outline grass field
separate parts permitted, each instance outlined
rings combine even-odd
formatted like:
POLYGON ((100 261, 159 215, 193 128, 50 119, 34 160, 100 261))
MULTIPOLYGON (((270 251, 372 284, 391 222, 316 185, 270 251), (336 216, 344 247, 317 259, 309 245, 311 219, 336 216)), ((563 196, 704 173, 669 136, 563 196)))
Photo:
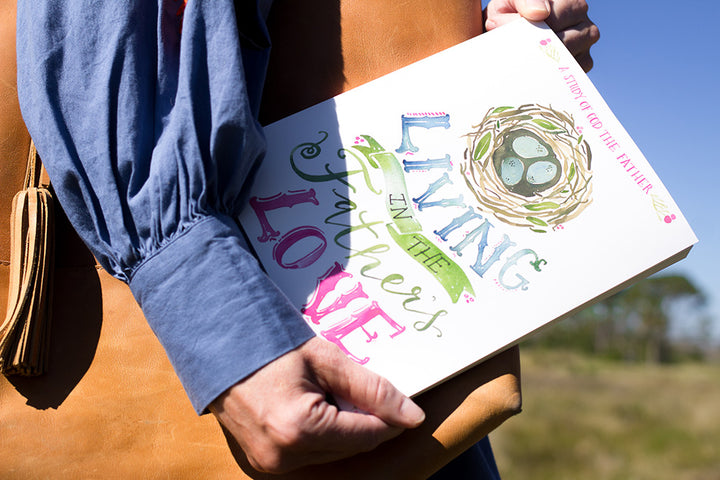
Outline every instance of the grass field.
POLYGON ((524 349, 522 355, 523 412, 508 421, 491 435, 500 470, 505 480, 581 479, 720 480, 720 365, 689 363, 666 365, 628 364, 597 359, 570 352, 524 349))

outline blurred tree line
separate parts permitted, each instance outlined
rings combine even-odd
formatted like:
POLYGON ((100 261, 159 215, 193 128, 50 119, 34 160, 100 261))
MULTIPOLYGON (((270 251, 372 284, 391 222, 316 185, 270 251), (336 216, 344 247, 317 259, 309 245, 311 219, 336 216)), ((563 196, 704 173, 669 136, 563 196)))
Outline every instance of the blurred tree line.
POLYGON ((702 319, 702 309, 705 303, 705 295, 684 275, 667 275, 648 278, 558 323, 526 341, 530 345, 567 348, 628 361, 643 361, 655 363, 663 363, 687 359, 702 360, 708 352, 710 323, 708 318, 700 321, 691 334, 676 338, 671 336, 671 322, 675 313, 702 319))

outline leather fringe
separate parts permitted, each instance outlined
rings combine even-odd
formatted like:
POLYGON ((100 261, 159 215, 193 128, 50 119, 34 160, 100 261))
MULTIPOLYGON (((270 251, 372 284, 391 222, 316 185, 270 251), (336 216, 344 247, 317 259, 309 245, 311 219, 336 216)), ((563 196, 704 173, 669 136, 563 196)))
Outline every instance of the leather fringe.
POLYGON ((13 200, 11 218, 11 245, 10 284, 6 317, 0 327, 0 372, 6 375, 36 376, 44 373, 47 369, 50 332, 54 243, 53 197, 49 188, 49 181, 32 142, 28 157, 24 189, 16 194, 13 200))

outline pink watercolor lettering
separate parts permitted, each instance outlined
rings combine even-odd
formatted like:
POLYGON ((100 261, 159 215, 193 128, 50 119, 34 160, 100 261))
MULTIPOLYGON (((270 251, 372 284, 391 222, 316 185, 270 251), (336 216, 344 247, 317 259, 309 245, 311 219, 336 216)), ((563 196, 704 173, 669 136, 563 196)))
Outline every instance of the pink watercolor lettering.
POLYGON ((602 128, 603 125, 601 120, 600 119, 597 115, 597 114, 591 112, 591 113, 587 115, 587 118, 590 124, 593 128, 598 129, 602 128))
MULTIPOLYGON (((359 299, 370 299, 359 282, 349 291, 341 292, 333 302, 326 306, 321 307, 329 295, 336 290, 340 281, 346 278, 352 278, 352 274, 345 272, 343 267, 336 261, 333 266, 324 274, 318 278, 317 287, 312 298, 300 311, 314 324, 319 325, 322 319, 332 313, 346 308, 353 301, 359 299)), ((371 301, 347 316, 342 320, 336 322, 327 329, 321 332, 322 336, 338 346, 348 357, 361 364, 367 363, 371 359, 368 357, 360 358, 350 352, 343 342, 344 337, 359 329, 366 335, 368 343, 379 337, 377 332, 369 332, 366 328, 366 324, 378 317, 382 318, 395 331, 389 335, 391 339, 405 331, 405 327, 394 321, 379 305, 376 301, 371 301)))
POLYGON ((371 359, 368 357, 360 358, 351 353, 343 343, 343 338, 359 328, 367 337, 368 343, 378 338, 378 333, 374 332, 370 333, 366 328, 367 323, 379 316, 387 322, 395 331, 389 336, 393 338, 404 331, 405 327, 397 323, 386 313, 381 309, 376 301, 373 302, 361 310, 352 314, 344 320, 339 322, 327 330, 321 332, 321 335, 329 341, 335 344, 350 358, 360 364, 365 364, 371 359))
POLYGON ((282 268, 289 269, 298 269, 308 267, 320 258, 324 252, 327 246, 327 241, 320 229, 312 226, 302 226, 294 229, 285 234, 274 247, 272 252, 273 258, 282 268), (314 249, 296 260, 289 262, 285 262, 284 258, 288 250, 299 242, 310 237, 317 238, 320 242, 314 249))
POLYGON ((606 129, 600 136, 600 138, 610 151, 614 152, 620 148, 619 144, 617 142, 610 133, 606 129))
POLYGON ((275 239, 280 236, 280 232, 273 229, 267 217, 267 212, 281 208, 289 208, 302 203, 310 203, 315 205, 319 205, 314 188, 313 189, 298 191, 291 191, 287 193, 281 193, 274 196, 261 198, 255 197, 250 198, 249 203, 259 220, 262 230, 262 235, 258 237, 259 241, 264 243, 275 239))
POLYGON ((330 292, 334 291, 340 281, 345 278, 352 278, 352 274, 345 272, 339 263, 335 262, 333 266, 323 276, 318 279, 318 285, 310 302, 303 307, 301 311, 304 315, 308 316, 310 321, 315 324, 319 324, 321 319, 329 314, 345 307, 352 301, 359 298, 368 298, 367 294, 364 292, 360 283, 356 284, 355 287, 348 292, 340 294, 333 303, 323 308, 319 308, 330 292))
POLYGON ((625 153, 624 153, 616 157, 620 164, 630 176, 637 185, 642 189, 645 194, 649 194, 652 188, 652 184, 650 182, 632 162, 630 157, 625 153))

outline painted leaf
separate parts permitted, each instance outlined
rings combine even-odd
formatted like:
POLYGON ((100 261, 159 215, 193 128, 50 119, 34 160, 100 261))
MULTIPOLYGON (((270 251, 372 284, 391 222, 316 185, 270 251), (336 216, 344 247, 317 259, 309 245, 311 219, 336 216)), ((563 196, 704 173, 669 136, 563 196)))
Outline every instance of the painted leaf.
POLYGON ((499 107, 495 109, 491 112, 491 114, 500 113, 507 110, 514 108, 509 106, 505 106, 503 107, 499 107))
POLYGON ((488 151, 491 139, 491 135, 488 131, 479 141, 476 146, 475 150, 473 154, 473 161, 479 161, 488 151))
POLYGON ((561 128, 558 126, 546 120, 542 119, 533 119, 534 124, 535 123, 541 127, 547 130, 556 130, 561 128))
MULTIPOLYGON (((551 209, 555 209, 561 206, 555 202, 547 201, 535 204, 528 204, 524 205, 525 208, 532 211, 539 211, 551 209)), ((547 225, 544 222, 542 223, 547 225)), ((527 218, 530 219, 530 217, 527 218)))
POLYGON ((574 178, 575 172, 575 165, 573 162, 570 166, 568 176, 568 181, 570 181, 574 178))
POLYGON ((543 226, 548 226, 548 224, 544 221, 538 218, 530 216, 526 217, 527 220, 536 225, 543 226))
POLYGON ((580 136, 577 141, 577 144, 580 144, 581 143, 583 139, 583 135, 580 135, 580 136))
POLYGON ((535 228, 531 228, 530 230, 537 233, 547 233, 547 231, 545 230, 535 228))

